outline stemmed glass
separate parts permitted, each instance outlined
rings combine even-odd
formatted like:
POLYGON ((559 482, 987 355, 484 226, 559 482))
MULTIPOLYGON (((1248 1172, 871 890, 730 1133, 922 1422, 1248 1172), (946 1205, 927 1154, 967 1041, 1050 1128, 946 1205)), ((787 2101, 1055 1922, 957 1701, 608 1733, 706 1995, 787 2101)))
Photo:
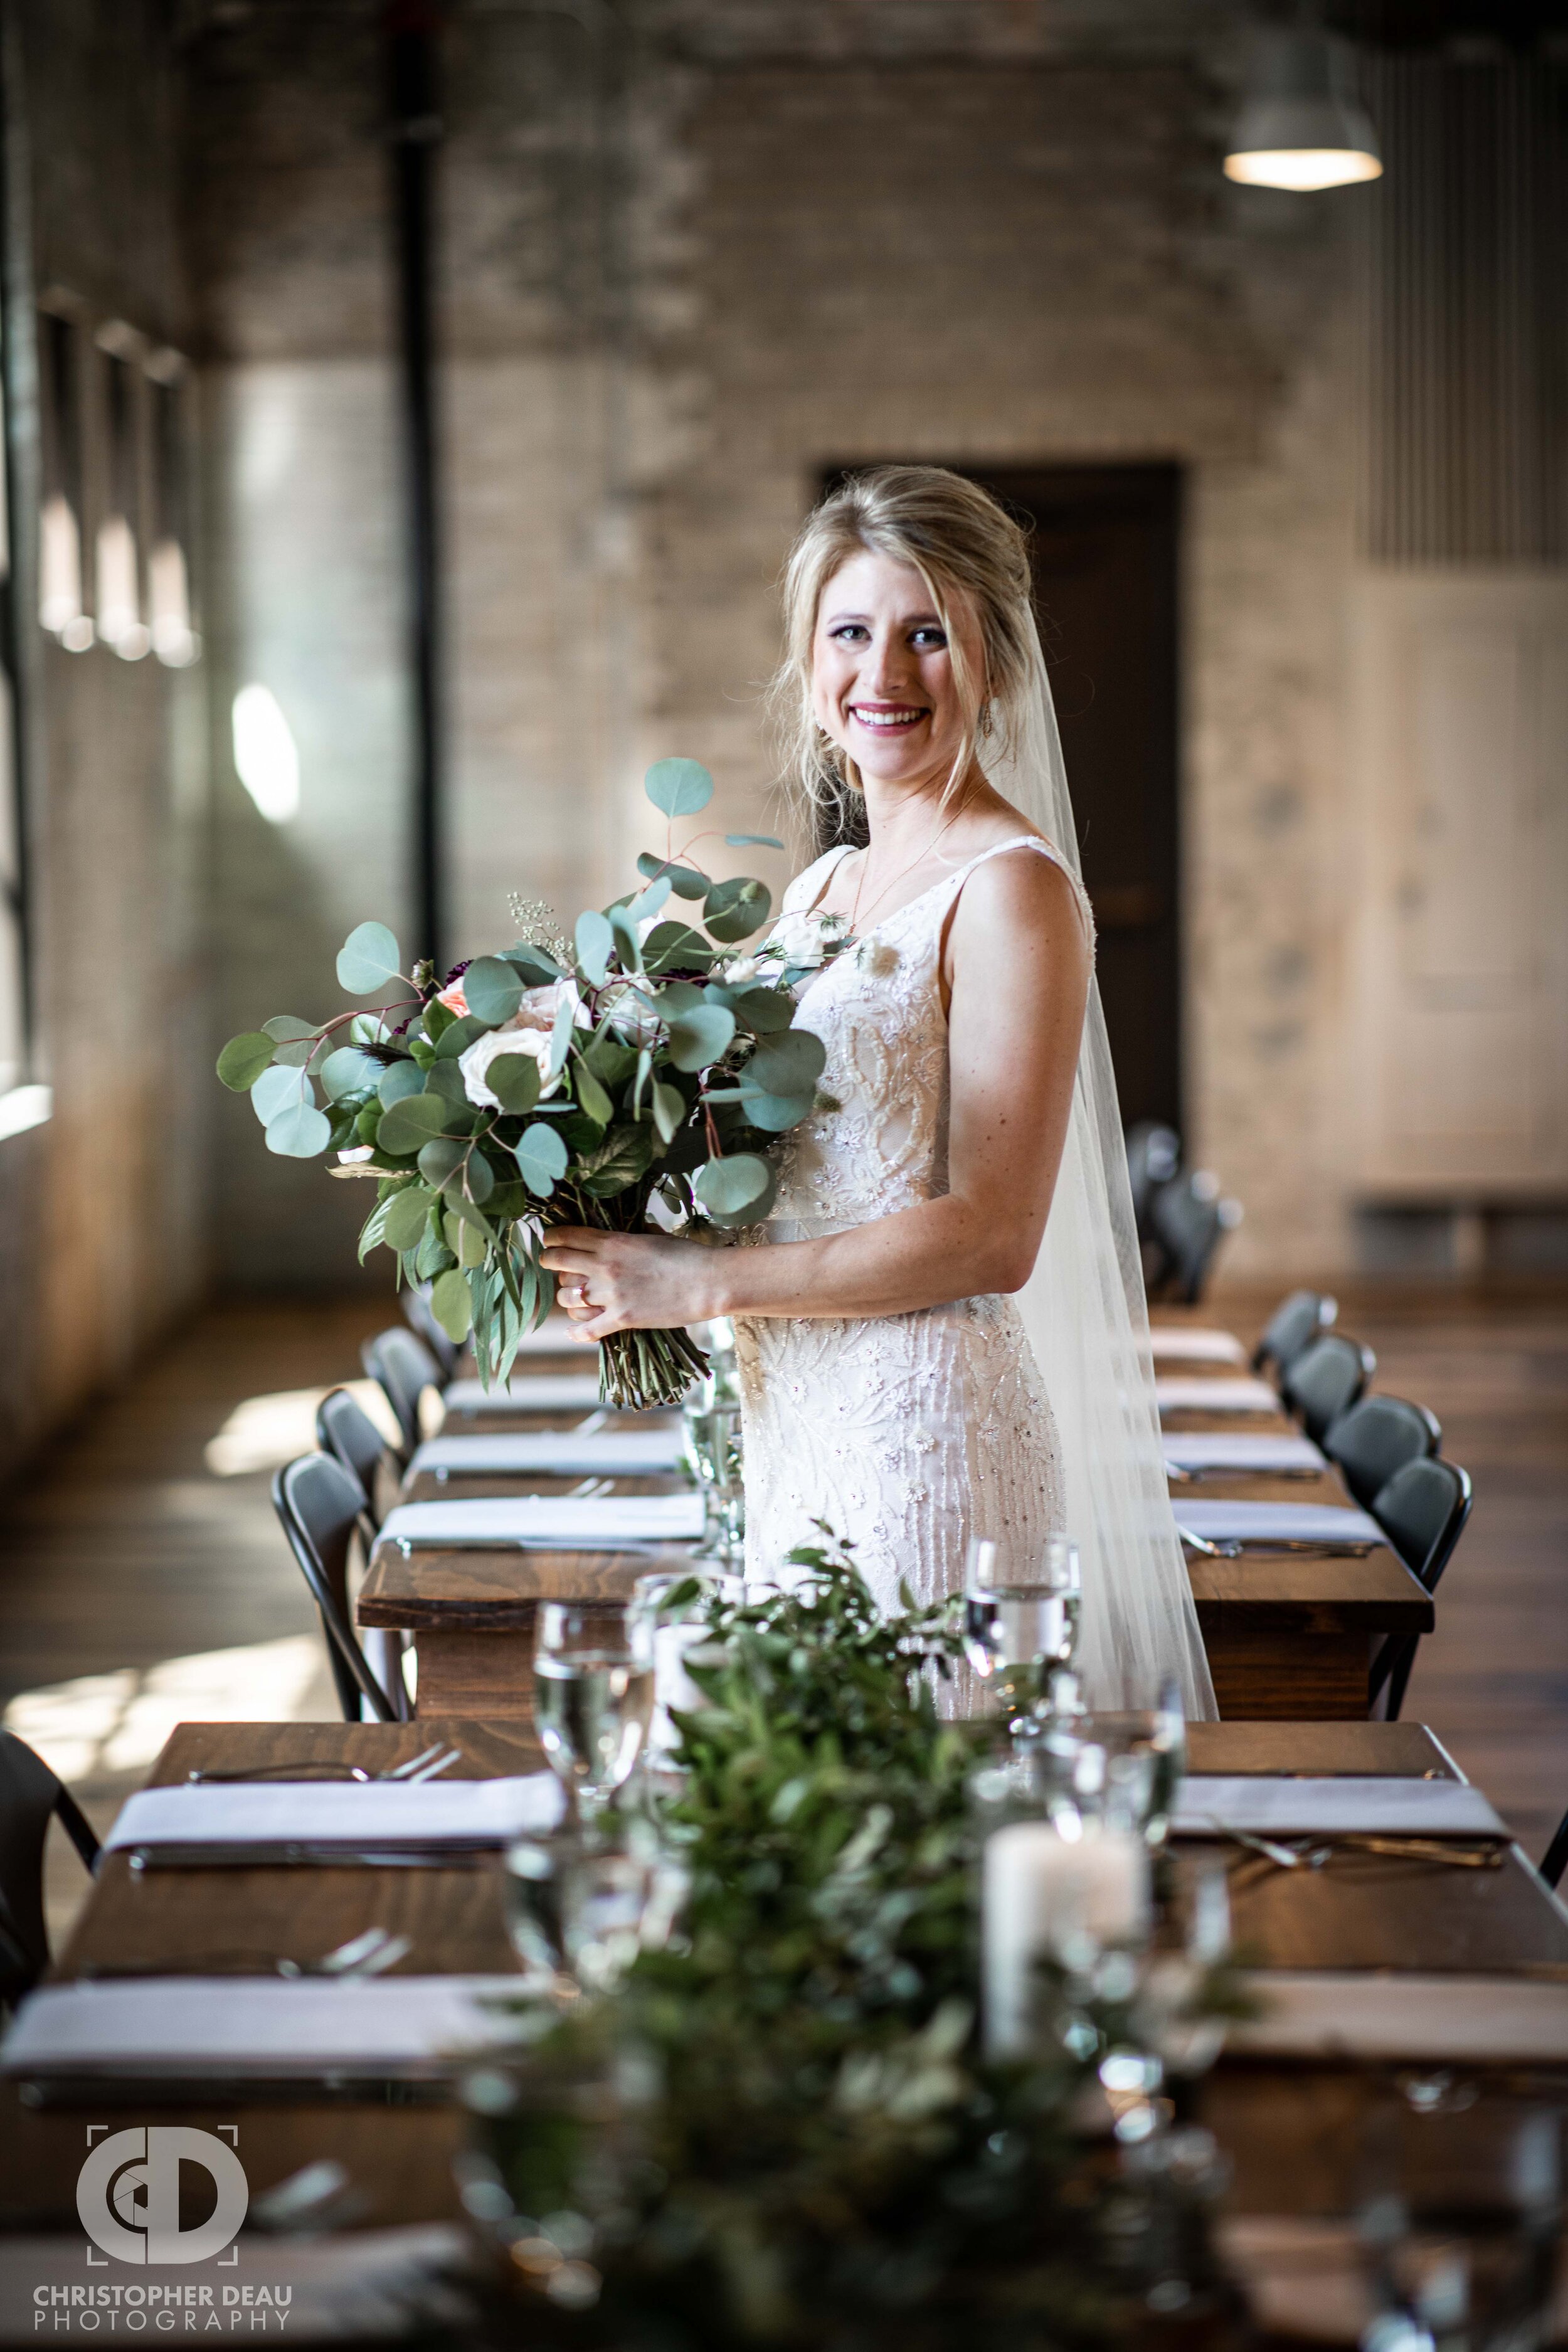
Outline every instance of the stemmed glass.
POLYGON ((534 1654, 534 1718, 548 1763, 576 1797, 579 1812, 586 1821, 600 1813, 630 1776, 645 1746, 654 1701, 654 1669, 651 1647, 622 1612, 561 1601, 540 1604, 534 1654))
POLYGON ((714 1383, 710 1381, 682 1410, 688 1450, 704 1499, 705 1537, 692 1556, 694 1559, 739 1571, 744 1558, 745 1517, 741 1408, 737 1402, 713 1401, 714 1383))
POLYGON ((970 1542, 966 1562, 964 1644, 969 1664, 984 1687, 994 1691, 1010 1728, 1018 1731, 1050 1711, 1055 1678, 1070 1671, 1076 1654, 1081 1598, 1081 1577, 1077 1547, 1062 1536, 1048 1537, 1037 1554, 1013 1553, 992 1538, 975 1538, 970 1542))

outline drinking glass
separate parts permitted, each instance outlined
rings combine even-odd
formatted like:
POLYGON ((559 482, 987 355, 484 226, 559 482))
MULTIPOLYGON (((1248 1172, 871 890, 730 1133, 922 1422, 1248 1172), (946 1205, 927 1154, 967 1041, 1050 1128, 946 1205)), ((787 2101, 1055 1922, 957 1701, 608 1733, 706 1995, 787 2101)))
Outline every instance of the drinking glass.
POLYGON ((534 1658, 534 1718, 550 1767, 576 1795, 579 1810, 586 1818, 600 1811, 629 1778, 644 1748, 654 1702, 654 1671, 650 1649, 635 1627, 628 1632, 623 1612, 619 1629, 606 1626, 606 1610, 558 1602, 540 1604, 534 1658))
POLYGON ((655 1703, 646 1749, 648 1765, 667 1765, 679 1741, 670 1711, 694 1712, 706 1703, 687 1670, 689 1660, 722 1654, 708 1622, 710 1609, 718 1599, 737 1606, 746 1598, 743 1580, 729 1575, 714 1576, 689 1571, 654 1571, 637 1579, 626 1615, 634 1647, 651 1655, 655 1679, 655 1703))
POLYGON ((1149 1709, 1090 1710, 1047 1726, 1043 1739, 1047 1810, 1053 1819, 1067 1811, 1079 1818, 1112 1816, 1121 1823, 1136 1829, 1152 1848, 1165 1843, 1184 1759, 1184 1717, 1163 1707, 1149 1709))
POLYGON ((1358 2228, 1365 2273, 1376 2314, 1361 2339, 1366 2352, 1530 2352, 1546 2335, 1562 2212, 1561 2111, 1548 2105, 1466 2094, 1428 2106, 1403 2097, 1384 2103, 1369 2124, 1358 2228))
POLYGON ((968 1548, 965 1584, 965 1654, 982 1685, 994 1692, 1009 1724, 1024 1724, 1050 1708, 1053 1675, 1071 1668, 1076 1653, 1081 1591, 1078 1548, 1062 1537, 1050 1537, 1037 1554, 1013 1554, 991 1538, 974 1538, 968 1548))
POLYGON ((572 1850, 572 1840, 562 1836, 521 1838, 508 1849, 505 1857, 505 1908, 509 1937, 524 1969, 524 1984, 550 1992, 567 1990, 567 1963, 562 1917, 562 1890, 564 1862, 572 1850))
POLYGON ((714 1402, 701 1392, 682 1408, 688 1451, 704 1500, 704 1538, 692 1556, 694 1559, 738 1571, 744 1559, 745 1519, 741 1408, 736 1402, 714 1402))

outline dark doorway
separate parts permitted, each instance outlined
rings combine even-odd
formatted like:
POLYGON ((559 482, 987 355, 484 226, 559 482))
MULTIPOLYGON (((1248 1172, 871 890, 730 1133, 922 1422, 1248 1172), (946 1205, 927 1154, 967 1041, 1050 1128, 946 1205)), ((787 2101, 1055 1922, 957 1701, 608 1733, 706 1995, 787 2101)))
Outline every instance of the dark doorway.
POLYGON ((1061 733, 1083 866, 1100 933, 1098 968, 1124 1123, 1155 1118, 1180 1127, 1181 1090, 1178 768, 1178 554, 1181 474, 1173 464, 998 468, 955 467, 1007 504, 1030 527, 1037 609, 1061 733))

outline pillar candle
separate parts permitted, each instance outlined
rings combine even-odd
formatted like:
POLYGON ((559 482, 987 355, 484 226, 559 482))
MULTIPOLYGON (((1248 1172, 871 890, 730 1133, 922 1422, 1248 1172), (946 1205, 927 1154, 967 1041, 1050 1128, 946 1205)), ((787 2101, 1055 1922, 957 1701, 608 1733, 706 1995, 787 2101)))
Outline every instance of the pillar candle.
POLYGON ((1032 2044, 1037 1983, 1035 1963, 1058 1950, 1063 1937, 1082 1932, 1102 1944, 1132 1942, 1146 1933, 1149 1915, 1149 1859, 1142 1839, 1131 1831, 1089 1828, 1082 1838, 1068 1842, 1045 1822, 1016 1822, 993 1833, 984 1845, 983 1869, 983 1984, 987 2052, 994 2059, 1025 2056, 1032 2044))

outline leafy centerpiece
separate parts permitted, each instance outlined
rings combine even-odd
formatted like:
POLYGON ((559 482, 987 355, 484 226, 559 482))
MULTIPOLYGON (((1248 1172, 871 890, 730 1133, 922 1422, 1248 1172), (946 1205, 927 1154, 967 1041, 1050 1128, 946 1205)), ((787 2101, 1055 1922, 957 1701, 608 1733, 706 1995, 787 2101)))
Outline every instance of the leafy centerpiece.
POLYGON ((690 1886, 680 1936, 637 1957, 616 1992, 566 2013, 521 2012, 531 2046, 512 2074, 480 2074, 472 2095, 484 2118, 465 2173, 470 2211, 492 2223, 527 2325, 498 2321, 498 2339, 601 2352, 731 2352, 752 2343, 791 2352, 962 2352, 977 2341, 1037 2352, 1100 2345, 1163 2312, 1188 2322, 1226 2304, 1204 2224, 1218 2167, 1208 2134, 1170 2123, 1160 2078, 1212 2061, 1237 1990, 1220 1954, 1110 1952, 1083 1979, 1059 1972, 1056 2026, 1026 2062, 988 2063, 977 2030, 976 1820, 970 1794, 985 1733, 938 1717, 932 1684, 961 1654, 949 1603, 883 1618, 847 1552, 826 1538, 791 1555, 801 1580, 792 1590, 708 1612, 707 1663, 690 1666, 704 1704, 678 1717, 679 1792, 656 1803, 658 1835, 682 1860, 690 1886), (1113 2135, 1102 2086, 1132 2084, 1113 2135))
MULTIPOLYGON (((273 1152, 305 1159, 335 1150, 339 1172, 376 1178, 377 1202, 360 1236, 360 1258, 383 1244, 398 1257, 400 1280, 431 1283, 432 1309, 454 1340, 471 1335, 480 1379, 504 1384, 522 1337, 550 1312, 555 1286, 539 1255, 549 1228, 569 1223, 626 1233, 644 1226, 657 1200, 665 1223, 712 1240, 766 1217, 775 1191, 768 1147, 820 1106, 821 1042, 795 1024, 795 986, 840 944, 830 926, 784 922, 755 954, 734 952, 769 922, 772 896, 754 877, 712 879, 673 838, 676 822, 707 807, 713 780, 697 761, 668 758, 647 771, 646 792, 668 822, 664 856, 640 856, 641 889, 579 918, 570 944, 550 935, 547 909, 534 909, 533 935, 458 968, 444 983, 426 962, 405 973, 395 936, 380 922, 361 923, 338 956, 337 979, 350 995, 384 1000, 317 1023, 285 1013, 228 1042, 217 1063, 221 1081, 249 1095, 273 1152), (701 909, 688 921, 670 910, 676 900, 701 909)), ((706 1360, 683 1330, 617 1332, 601 1349, 601 1390, 607 1402, 646 1408, 677 1402, 706 1360)), ((728 845, 783 846, 770 835, 726 835, 728 845)))

